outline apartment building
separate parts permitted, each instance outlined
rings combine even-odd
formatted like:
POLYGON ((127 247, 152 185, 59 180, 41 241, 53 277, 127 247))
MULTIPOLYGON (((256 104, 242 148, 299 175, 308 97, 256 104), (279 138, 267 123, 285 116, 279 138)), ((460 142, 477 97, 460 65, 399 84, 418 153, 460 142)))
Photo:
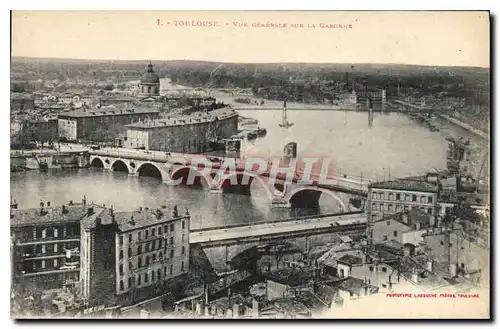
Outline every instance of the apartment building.
POLYGON ((82 248, 82 275, 83 297, 89 306, 117 303, 126 304, 163 294, 167 287, 168 280, 189 272, 189 214, 179 215, 176 206, 172 212, 163 207, 157 210, 142 208, 136 211, 122 212, 115 212, 111 207, 101 210, 85 220, 85 231, 82 236, 84 240, 82 248))
POLYGON ((80 222, 87 214, 87 209, 85 199, 82 204, 74 204, 71 200, 67 205, 53 206, 48 202, 40 202, 39 208, 23 209, 17 209, 17 205, 11 206, 10 220, 11 234, 12 273, 12 280, 13 288, 17 288, 26 293, 68 287, 73 287, 78 283, 80 276, 80 261, 79 257, 80 245, 80 222))

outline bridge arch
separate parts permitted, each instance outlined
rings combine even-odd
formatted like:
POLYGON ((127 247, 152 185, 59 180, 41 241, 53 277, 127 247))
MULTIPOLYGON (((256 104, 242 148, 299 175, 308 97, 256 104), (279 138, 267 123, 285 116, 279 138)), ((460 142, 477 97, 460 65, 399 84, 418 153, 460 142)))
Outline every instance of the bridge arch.
POLYGON ((91 160, 90 166, 94 168, 104 168, 104 162, 98 157, 96 157, 91 160))
POLYGON ((297 207, 302 207, 306 208, 313 207, 319 207, 319 201, 320 195, 324 193, 332 198, 337 201, 342 208, 343 212, 348 212, 349 210, 348 206, 344 203, 336 193, 330 190, 311 186, 303 186, 297 188, 290 192, 285 194, 285 201, 290 204, 292 208, 297 207))
POLYGON ((113 171, 117 171, 129 173, 130 172, 129 168, 125 162, 123 160, 119 159, 117 160, 115 160, 111 166, 111 168, 113 171))
POLYGON ((173 181, 180 179, 182 179, 181 185, 198 186, 209 189, 211 186, 212 176, 208 176, 201 175, 199 171, 195 168, 191 166, 183 166, 173 170, 170 175, 170 180, 173 181), (194 175, 194 182, 188 182, 189 175, 194 175))
POLYGON ((138 176, 144 176, 149 177, 156 178, 160 180, 163 180, 163 176, 161 171, 156 165, 149 162, 144 162, 146 163, 143 163, 138 167, 136 172, 138 176))
POLYGON ((238 173, 233 173, 229 175, 218 181, 213 182, 218 185, 216 187, 224 192, 228 190, 228 184, 231 184, 232 177, 236 177, 238 185, 245 187, 249 190, 252 183, 255 181, 259 182, 264 189, 270 201, 272 201, 275 195, 274 196, 275 188, 270 187, 269 183, 260 176, 252 173, 248 173, 236 172, 238 173), (244 176, 249 176, 248 181, 243 181, 244 176))

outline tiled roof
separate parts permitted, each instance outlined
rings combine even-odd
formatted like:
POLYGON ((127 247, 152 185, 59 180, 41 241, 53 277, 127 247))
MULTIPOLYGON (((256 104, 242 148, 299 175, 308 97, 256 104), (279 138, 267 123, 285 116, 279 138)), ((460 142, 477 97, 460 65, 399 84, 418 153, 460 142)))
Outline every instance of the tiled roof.
POLYGON ((59 115, 59 117, 64 118, 80 118, 85 117, 106 116, 127 115, 136 114, 159 113, 159 110, 153 109, 146 107, 139 107, 119 108, 113 105, 111 106, 103 107, 99 109, 94 109, 82 111, 72 111, 64 113, 59 115))
POLYGON ((361 294, 361 293, 365 288, 371 293, 378 292, 378 287, 365 283, 362 279, 351 277, 349 277, 338 285, 339 289, 341 289, 349 292, 355 294, 361 294))
POLYGON ((337 262, 340 263, 352 265, 361 265, 363 262, 362 258, 355 256, 347 254, 338 259, 337 262))
POLYGON ((420 179, 419 177, 414 177, 410 178, 400 179, 389 181, 376 182, 369 185, 369 189, 370 188, 390 189, 395 190, 417 191, 424 192, 437 192, 438 188, 437 184, 430 183, 420 179))
POLYGON ((10 222, 11 227, 17 227, 37 225, 55 223, 77 221, 81 220, 87 213, 87 207, 82 204, 77 204, 73 205, 68 205, 52 207, 44 207, 42 214, 41 208, 19 209, 11 209, 11 213, 13 217, 10 222), (63 213, 63 207, 66 209, 65 213, 63 213))
MULTIPOLYGON (((165 209, 155 210, 146 208, 138 211, 124 212, 114 213, 115 219, 121 231, 127 231, 143 227, 150 226, 168 221, 174 220, 173 219, 171 210, 165 209), (160 211, 161 215, 162 216, 158 216, 159 213, 156 211, 160 211)), ((179 218, 188 218, 187 214, 186 216, 182 216, 179 218)))

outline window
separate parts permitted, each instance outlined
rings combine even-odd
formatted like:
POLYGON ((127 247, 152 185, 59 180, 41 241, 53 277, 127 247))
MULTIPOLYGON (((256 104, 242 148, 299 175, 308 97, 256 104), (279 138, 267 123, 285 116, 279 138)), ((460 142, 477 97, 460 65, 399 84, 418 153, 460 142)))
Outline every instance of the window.
POLYGON ((142 267, 142 257, 138 257, 138 268, 142 267))
POLYGON ((383 240, 382 238, 383 241, 387 241, 388 237, 387 236, 383 236, 383 240))
POLYGON ((440 244, 442 246, 444 246, 444 241, 441 241, 440 244))
POLYGON ((369 271, 372 272, 374 271, 374 267, 373 266, 369 266, 369 271))
POLYGON ((182 245, 181 254, 185 254, 185 247, 183 246, 182 245))
POLYGON ((390 226, 391 222, 390 220, 387 220, 386 223, 387 226, 390 226))
POLYGON ((181 270, 183 273, 184 269, 184 261, 182 261, 181 264, 181 270))
POLYGON ((149 230, 145 230, 145 239, 147 239, 149 235, 149 230))
POLYGON ((124 271, 123 270, 123 264, 120 264, 119 267, 119 271, 120 275, 123 275, 124 271))
POLYGON ((141 232, 138 232, 138 239, 140 242, 141 238, 141 232))
POLYGON ((374 203, 372 205, 372 210, 377 210, 377 205, 378 204, 374 203))
POLYGON ((161 249, 162 248, 162 244, 163 240, 160 239, 158 242, 158 248, 161 249))
POLYGON ((58 237, 58 229, 56 228, 54 228, 54 237, 58 237))
POLYGON ((46 238, 46 229, 43 229, 42 232, 42 238, 46 238))
POLYGON ((384 194, 383 193, 379 193, 379 197, 380 199, 384 199, 384 194))
POLYGON ((410 195, 409 194, 405 194, 405 201, 410 201, 410 195))
POLYGON ((170 237, 170 245, 173 245, 174 243, 174 238, 172 237, 170 237))
POLYGON ((393 231, 393 236, 396 237, 397 237, 398 233, 397 231, 393 231))
POLYGON ((119 241, 120 245, 123 245, 124 241, 123 235, 120 235, 119 237, 119 241))
POLYGON ((152 261, 155 262, 156 260, 157 255, 155 254, 153 254, 152 257, 152 261))
POLYGON ((375 199, 377 198, 377 193, 375 192, 372 193, 372 198, 375 199))
POLYGON ((160 280, 161 278, 161 271, 159 268, 157 271, 157 280, 160 280))
POLYGON ((41 268, 44 269, 45 267, 45 260, 42 260, 41 263, 41 268))
POLYGON ((168 270, 170 270, 170 274, 173 274, 173 265, 170 265, 170 269, 168 270))
POLYGON ((58 252, 58 244, 56 244, 58 243, 54 244, 54 252, 58 252))
POLYGON ((431 215, 432 215, 432 208, 428 208, 427 211, 428 214, 431 215))
POLYGON ((132 279, 130 276, 128 279, 128 286, 131 287, 132 285, 132 279))
POLYGON ((152 243, 152 250, 155 250, 156 244, 156 240, 153 240, 152 243))
POLYGON ((128 252, 127 256, 130 257, 132 256, 132 248, 130 247, 128 248, 128 252))
POLYGON ((123 251, 124 250, 120 250, 119 253, 119 259, 123 259, 123 254, 124 256, 123 251))
POLYGON ((153 236, 155 236, 155 228, 153 228, 151 229, 152 235, 153 236))
POLYGON ((124 290, 124 284, 123 280, 120 280, 120 290, 124 290))
POLYGON ((138 283, 136 284, 141 285, 142 281, 141 283, 141 275, 138 275, 138 283))
POLYGON ((150 251, 150 245, 152 244, 148 243, 147 243, 145 248, 147 253, 148 252, 150 251))
POLYGON ((397 201, 401 200, 401 194, 399 193, 396 194, 396 199, 397 201))
POLYGON ((185 221, 182 221, 182 229, 185 229, 185 221))
POLYGON ((165 234, 168 233, 168 225, 164 225, 164 232, 165 234))
POLYGON ((132 234, 129 234, 129 243, 132 243, 132 234))
POLYGON ((387 199, 392 200, 393 200, 394 196, 393 197, 393 193, 389 193, 389 198, 387 199))
POLYGON ((415 202, 417 201, 417 196, 416 195, 412 195, 412 201, 415 202))
POLYGON ((428 198, 428 203, 433 203, 433 197, 431 196, 429 197, 428 198))
POLYGON ((53 265, 54 264, 53 266, 56 267, 58 266, 58 259, 54 259, 53 265))
POLYGON ((162 227, 160 227, 162 226, 158 227, 158 235, 161 235, 162 233, 162 227))
POLYGON ((160 251, 158 256, 159 260, 162 260, 163 258, 163 253, 160 251))
POLYGON ((170 250, 170 258, 173 258, 174 256, 174 250, 172 250, 174 249, 170 250))
POLYGON ((182 234, 181 241, 182 242, 186 241, 185 240, 185 234, 182 234))
POLYGON ((400 205, 396 205, 395 210, 396 212, 400 212, 401 210, 401 206, 400 205))
POLYGON ((150 264, 150 260, 149 256, 146 256, 146 264, 144 265, 149 265, 150 264))
POLYGON ((420 199, 420 203, 425 203, 425 196, 421 196, 420 199))
POLYGON ((133 265, 131 261, 129 261, 128 264, 129 271, 132 271, 133 269, 133 265))
POLYGON ((170 231, 173 232, 174 232, 175 226, 174 228, 174 224, 170 224, 170 231))
POLYGON ((154 282, 155 280, 155 274, 154 270, 152 271, 151 272, 151 281, 154 282))
POLYGON ((387 272, 387 268, 385 267, 383 267, 381 268, 382 272, 387 272))
POLYGON ((144 282, 147 283, 148 281, 148 273, 144 273, 144 282))
POLYGON ((164 267, 164 277, 168 276, 167 275, 167 269, 168 268, 164 267))
POLYGON ((390 204, 387 206, 388 210, 388 211, 392 211, 393 206, 391 205, 393 204, 390 204))
POLYGON ((140 254, 142 254, 142 245, 139 245, 137 249, 137 253, 140 254))

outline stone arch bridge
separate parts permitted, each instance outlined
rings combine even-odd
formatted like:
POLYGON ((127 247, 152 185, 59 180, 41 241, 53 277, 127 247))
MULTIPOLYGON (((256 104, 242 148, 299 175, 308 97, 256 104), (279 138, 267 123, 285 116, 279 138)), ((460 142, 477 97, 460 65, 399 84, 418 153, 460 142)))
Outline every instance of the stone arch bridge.
MULTIPOLYGON (((221 171, 220 161, 208 167, 202 165, 190 164, 189 155, 174 156, 160 152, 146 152, 142 154, 135 152, 128 154, 118 154, 107 151, 91 151, 90 156, 90 166, 101 168, 105 170, 126 172, 132 176, 147 176, 156 178, 167 184, 196 186, 208 189, 213 193, 231 193, 250 194, 250 185, 259 184, 265 192, 271 204, 276 207, 307 208, 319 207, 319 200, 321 195, 325 195, 335 200, 344 212, 362 209, 364 205, 364 199, 367 194, 367 182, 359 182, 357 178, 339 177, 335 179, 335 183, 327 185, 313 182, 306 184, 295 179, 290 182, 286 182, 280 177, 272 178, 267 172, 257 175, 242 168, 231 171, 221 171)), ((206 156, 204 160, 209 161, 210 157, 206 156)))

